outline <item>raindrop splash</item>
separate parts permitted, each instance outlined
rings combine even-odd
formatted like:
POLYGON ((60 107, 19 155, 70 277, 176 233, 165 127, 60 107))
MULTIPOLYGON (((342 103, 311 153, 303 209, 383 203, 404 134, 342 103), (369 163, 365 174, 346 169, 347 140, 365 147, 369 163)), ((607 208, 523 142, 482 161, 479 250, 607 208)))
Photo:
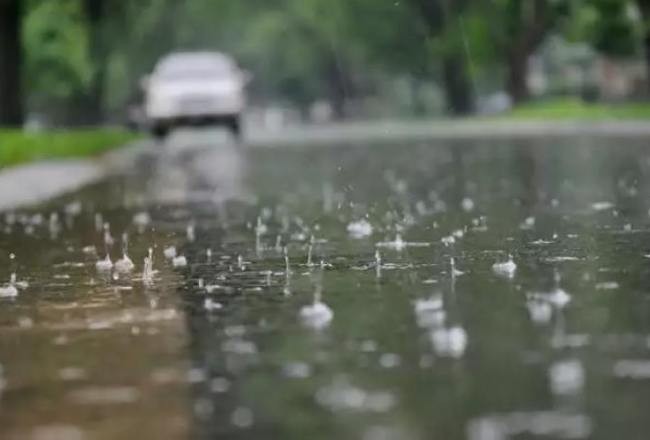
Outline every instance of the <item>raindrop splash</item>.
POLYGON ((379 250, 375 250, 375 264, 376 278, 380 278, 381 276, 382 259, 379 250))
POLYGON ((165 257, 166 258, 171 260, 177 256, 177 251, 175 247, 176 246, 169 246, 164 249, 163 253, 165 257))
POLYGON ((460 276, 464 274, 465 273, 461 271, 457 269, 456 270, 455 261, 455 260, 452 256, 450 259, 450 273, 452 278, 454 278, 460 276))
POLYGON ((313 265, 312 259, 312 255, 314 240, 315 240, 313 234, 310 239, 310 242, 308 246, 308 252, 306 265, 309 267, 312 267, 313 265))
POLYGON ((128 236, 125 232, 122 237, 123 251, 122 258, 117 260, 114 266, 116 271, 123 274, 131 272, 135 267, 134 263, 132 261, 129 257, 127 253, 128 249, 128 236))
POLYGON ((513 259, 512 255, 510 253, 508 256, 508 261, 504 262, 498 262, 493 264, 492 269, 495 274, 499 276, 511 279, 513 278, 517 269, 517 266, 513 259))
POLYGON ((186 267, 188 263, 186 257, 182 255, 181 255, 174 257, 172 260, 172 266, 176 268, 186 267))
MULTIPOLYGON (((16 276, 15 272, 12 272, 9 283, 3 286, 0 286, 0 298, 12 298, 18 296, 18 290, 16 286, 16 276)), ((10 259, 12 262, 15 260, 15 256, 12 252, 10 255, 10 259)))
POLYGON ((284 258, 285 262, 285 272, 287 275, 291 273, 290 266, 290 264, 288 252, 288 248, 285 246, 283 249, 284 258))
POLYGON ((148 255, 144 259, 144 264, 142 276, 143 283, 145 286, 149 286, 153 285, 155 271, 153 267, 153 249, 149 247, 148 251, 148 255))

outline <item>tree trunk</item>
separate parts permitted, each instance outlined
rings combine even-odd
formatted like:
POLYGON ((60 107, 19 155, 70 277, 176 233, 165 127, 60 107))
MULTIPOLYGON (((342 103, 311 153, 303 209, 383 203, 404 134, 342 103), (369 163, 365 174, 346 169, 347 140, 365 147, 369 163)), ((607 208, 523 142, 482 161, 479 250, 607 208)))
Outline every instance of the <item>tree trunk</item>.
POLYGON ((21 0, 0 0, 0 125, 13 126, 21 126, 23 122, 23 110, 21 72, 22 62, 21 27, 21 0))
POLYGON ((646 94, 650 95, 650 1, 646 0, 637 0, 637 4, 643 21, 643 45, 646 75, 646 94))
POLYGON ((534 0, 529 6, 528 13, 519 17, 520 22, 515 25, 520 30, 510 36, 510 45, 506 48, 508 73, 506 81, 506 88, 514 105, 530 99, 530 92, 528 86, 529 58, 543 42, 552 26, 553 22, 548 0, 534 0))
POLYGON ((645 72, 645 93, 646 97, 650 96, 650 29, 644 30, 643 43, 644 56, 645 72))
POLYGON ((326 79, 330 104, 332 108, 334 118, 337 120, 344 120, 348 115, 347 106, 349 82, 347 73, 345 72, 345 68, 337 58, 337 54, 333 54, 326 70, 326 79))
POLYGON ((420 117, 426 114, 426 104, 423 99, 421 93, 420 81, 416 78, 412 77, 408 79, 409 90, 410 92, 410 104, 412 115, 415 116, 420 117))
POLYGON ((89 41, 89 49, 93 72, 89 86, 85 96, 83 107, 83 119, 81 122, 87 124, 97 124, 103 122, 104 112, 103 106, 106 60, 106 44, 102 27, 106 9, 106 2, 103 0, 85 0, 83 4, 88 27, 89 41))
POLYGON ((473 110, 473 96, 471 84, 468 77, 467 67, 462 55, 455 53, 451 53, 444 56, 443 61, 443 83, 446 101, 448 109, 453 116, 461 116, 470 114, 473 110))
POLYGON ((528 53, 524 50, 513 50, 509 55, 508 62, 507 90, 512 100, 513 104, 519 104, 529 99, 530 95, 527 82, 528 76, 528 53))
MULTIPOLYGON (((458 47, 445 47, 445 54, 442 59, 443 85, 447 108, 452 115, 459 116, 470 114, 474 109, 474 99, 472 86, 468 74, 465 55, 462 49, 458 47)), ((448 32, 456 32, 455 25, 456 19, 463 11, 466 6, 466 1, 457 0, 453 1, 445 0, 410 0, 413 5, 422 18, 427 28, 427 33, 431 39, 444 39, 448 32)))

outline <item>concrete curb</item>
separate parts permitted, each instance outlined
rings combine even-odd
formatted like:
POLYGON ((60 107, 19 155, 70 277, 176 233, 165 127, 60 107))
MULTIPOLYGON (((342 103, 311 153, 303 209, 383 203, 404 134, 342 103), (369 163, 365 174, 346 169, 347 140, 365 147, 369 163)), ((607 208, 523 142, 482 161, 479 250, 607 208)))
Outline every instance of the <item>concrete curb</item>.
POLYGON ((405 121, 351 122, 346 123, 291 127, 263 133, 253 133, 246 137, 248 146, 261 148, 280 146, 325 146, 342 143, 353 144, 361 142, 372 143, 407 141, 493 140, 508 139, 552 139, 578 136, 613 138, 637 138, 650 137, 650 121, 636 120, 570 121, 536 120, 514 120, 480 119, 465 120, 405 121))
POLYGON ((140 140, 91 159, 74 159, 43 161, 9 168, 0 172, 0 211, 6 211, 37 204, 79 189, 102 179, 111 174, 125 169, 137 154, 150 148, 152 142, 145 140, 140 140))
MULTIPOLYGON (((473 119, 469 120, 407 121, 371 121, 289 127, 275 131, 252 131, 246 137, 247 146, 254 148, 305 146, 324 147, 336 144, 380 143, 385 142, 520 139, 536 140, 569 137, 633 138, 650 139, 650 122, 629 120, 575 121, 473 119)), ((40 162, 11 168, 0 172, 0 212, 37 204, 76 190, 114 174, 124 172, 138 155, 154 150, 156 146, 154 140, 144 139, 109 152, 98 158, 40 162)))

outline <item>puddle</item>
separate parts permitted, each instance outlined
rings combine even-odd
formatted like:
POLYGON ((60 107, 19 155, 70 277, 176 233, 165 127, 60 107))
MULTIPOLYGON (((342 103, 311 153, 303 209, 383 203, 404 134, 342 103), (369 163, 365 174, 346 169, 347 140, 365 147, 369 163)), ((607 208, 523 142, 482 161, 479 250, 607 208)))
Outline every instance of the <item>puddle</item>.
POLYGON ((243 151, 202 141, 174 152, 174 143, 195 141, 175 136, 159 155, 141 157, 131 171, 41 207, 0 216, 0 432, 2 438, 347 438, 470 439, 631 437, 650 430, 643 403, 649 399, 650 271, 649 156, 643 141, 604 145, 605 141, 504 142, 334 146, 328 149, 275 148, 243 151), (620 178, 635 183, 634 191, 620 189, 620 178), (111 424, 96 416, 99 407, 111 424))

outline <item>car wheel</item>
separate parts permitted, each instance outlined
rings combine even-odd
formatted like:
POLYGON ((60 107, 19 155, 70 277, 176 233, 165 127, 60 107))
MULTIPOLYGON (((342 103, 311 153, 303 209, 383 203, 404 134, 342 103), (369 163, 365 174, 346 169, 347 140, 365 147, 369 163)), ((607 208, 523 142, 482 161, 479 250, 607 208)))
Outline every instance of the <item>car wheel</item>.
POLYGON ((159 140, 164 140, 164 139, 168 134, 170 130, 170 127, 165 125, 159 124, 158 125, 154 125, 151 130, 151 135, 152 133, 153 137, 159 140))
POLYGON ((226 124, 229 130, 238 142, 239 141, 240 141, 242 137, 242 131, 240 117, 238 116, 232 116, 227 120, 226 124))

